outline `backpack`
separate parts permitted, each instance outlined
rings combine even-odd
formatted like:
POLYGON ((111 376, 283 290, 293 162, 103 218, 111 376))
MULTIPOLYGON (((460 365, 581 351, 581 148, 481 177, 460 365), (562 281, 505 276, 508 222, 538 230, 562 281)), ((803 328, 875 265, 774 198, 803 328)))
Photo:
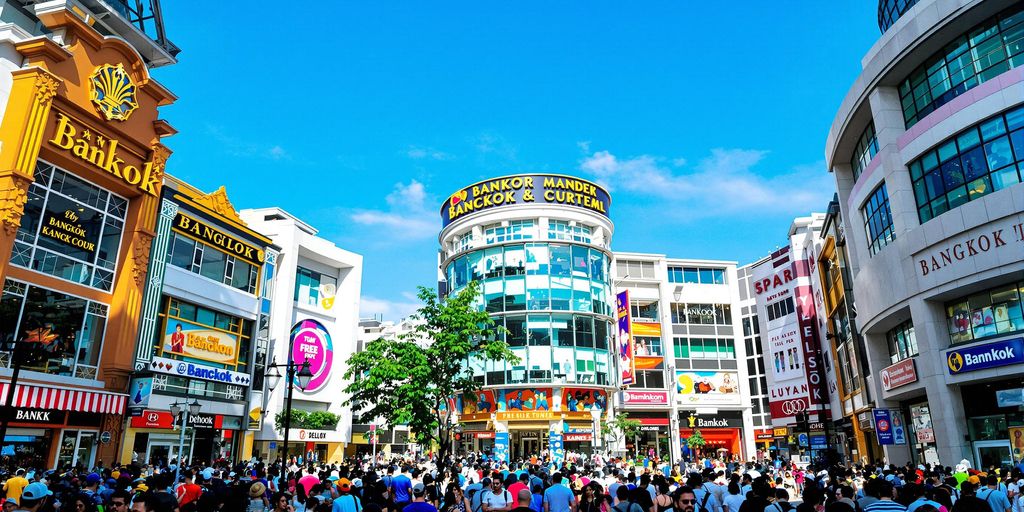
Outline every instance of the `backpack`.
POLYGON ((697 512, 711 512, 706 506, 711 496, 711 492, 704 488, 704 496, 701 501, 698 508, 697 507, 697 512))

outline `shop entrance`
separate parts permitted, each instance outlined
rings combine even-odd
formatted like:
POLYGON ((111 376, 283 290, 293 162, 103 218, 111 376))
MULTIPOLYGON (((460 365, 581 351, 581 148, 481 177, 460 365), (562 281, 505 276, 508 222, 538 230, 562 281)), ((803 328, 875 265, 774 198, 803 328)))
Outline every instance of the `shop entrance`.
POLYGON ((1014 464, 1011 455, 1011 448, 1008 441, 978 441, 974 443, 975 457, 979 464, 979 468, 1010 466, 1014 464))
POLYGON ((88 468, 94 467, 98 433, 94 431, 63 430, 56 463, 57 467, 63 467, 81 465, 88 468))

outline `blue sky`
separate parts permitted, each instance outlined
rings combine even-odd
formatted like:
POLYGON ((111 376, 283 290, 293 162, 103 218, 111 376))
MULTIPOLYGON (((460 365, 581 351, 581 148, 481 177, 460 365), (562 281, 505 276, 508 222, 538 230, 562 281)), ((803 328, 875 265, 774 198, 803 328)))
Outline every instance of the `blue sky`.
POLYGON ((321 235, 364 257, 362 312, 397 319, 413 310, 416 285, 436 286, 438 212, 442 199, 462 186, 487 177, 524 172, 559 172, 599 180, 612 190, 615 250, 662 253, 682 257, 752 261, 784 243, 791 218, 825 208, 834 187, 823 163, 824 140, 836 109, 860 69, 860 59, 878 36, 874 0, 678 2, 328 2, 294 4, 275 2, 203 2, 201 11, 186 2, 164 4, 168 37, 183 49, 177 65, 153 71, 180 99, 162 113, 180 132, 167 143, 174 151, 168 170, 208 192, 224 184, 236 208, 278 205, 318 227, 321 235))

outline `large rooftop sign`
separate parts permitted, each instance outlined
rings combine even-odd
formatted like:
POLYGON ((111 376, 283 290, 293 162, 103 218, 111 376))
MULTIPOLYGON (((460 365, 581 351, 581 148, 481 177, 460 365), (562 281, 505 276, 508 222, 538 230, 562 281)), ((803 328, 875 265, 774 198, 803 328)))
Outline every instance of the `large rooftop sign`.
POLYGON ((538 174, 525 174, 496 178, 482 181, 464 188, 451 195, 443 204, 440 212, 443 226, 447 226, 452 222, 468 214, 493 208, 517 205, 544 204, 561 205, 585 209, 605 216, 609 216, 610 196, 605 189, 591 182, 577 178, 560 175, 538 174))

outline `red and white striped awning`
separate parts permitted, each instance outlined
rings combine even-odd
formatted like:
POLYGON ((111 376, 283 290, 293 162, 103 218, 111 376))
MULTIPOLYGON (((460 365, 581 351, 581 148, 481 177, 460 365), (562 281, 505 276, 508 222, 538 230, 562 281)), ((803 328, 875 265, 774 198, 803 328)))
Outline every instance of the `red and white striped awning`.
MULTIPOLYGON (((100 391, 92 391, 64 388, 54 388, 43 386, 18 384, 15 389, 15 395, 11 406, 16 407, 114 414, 123 415, 127 400, 127 395, 100 391)), ((0 386, 0 405, 6 403, 7 395, 11 385, 7 382, 2 382, 0 386)))

